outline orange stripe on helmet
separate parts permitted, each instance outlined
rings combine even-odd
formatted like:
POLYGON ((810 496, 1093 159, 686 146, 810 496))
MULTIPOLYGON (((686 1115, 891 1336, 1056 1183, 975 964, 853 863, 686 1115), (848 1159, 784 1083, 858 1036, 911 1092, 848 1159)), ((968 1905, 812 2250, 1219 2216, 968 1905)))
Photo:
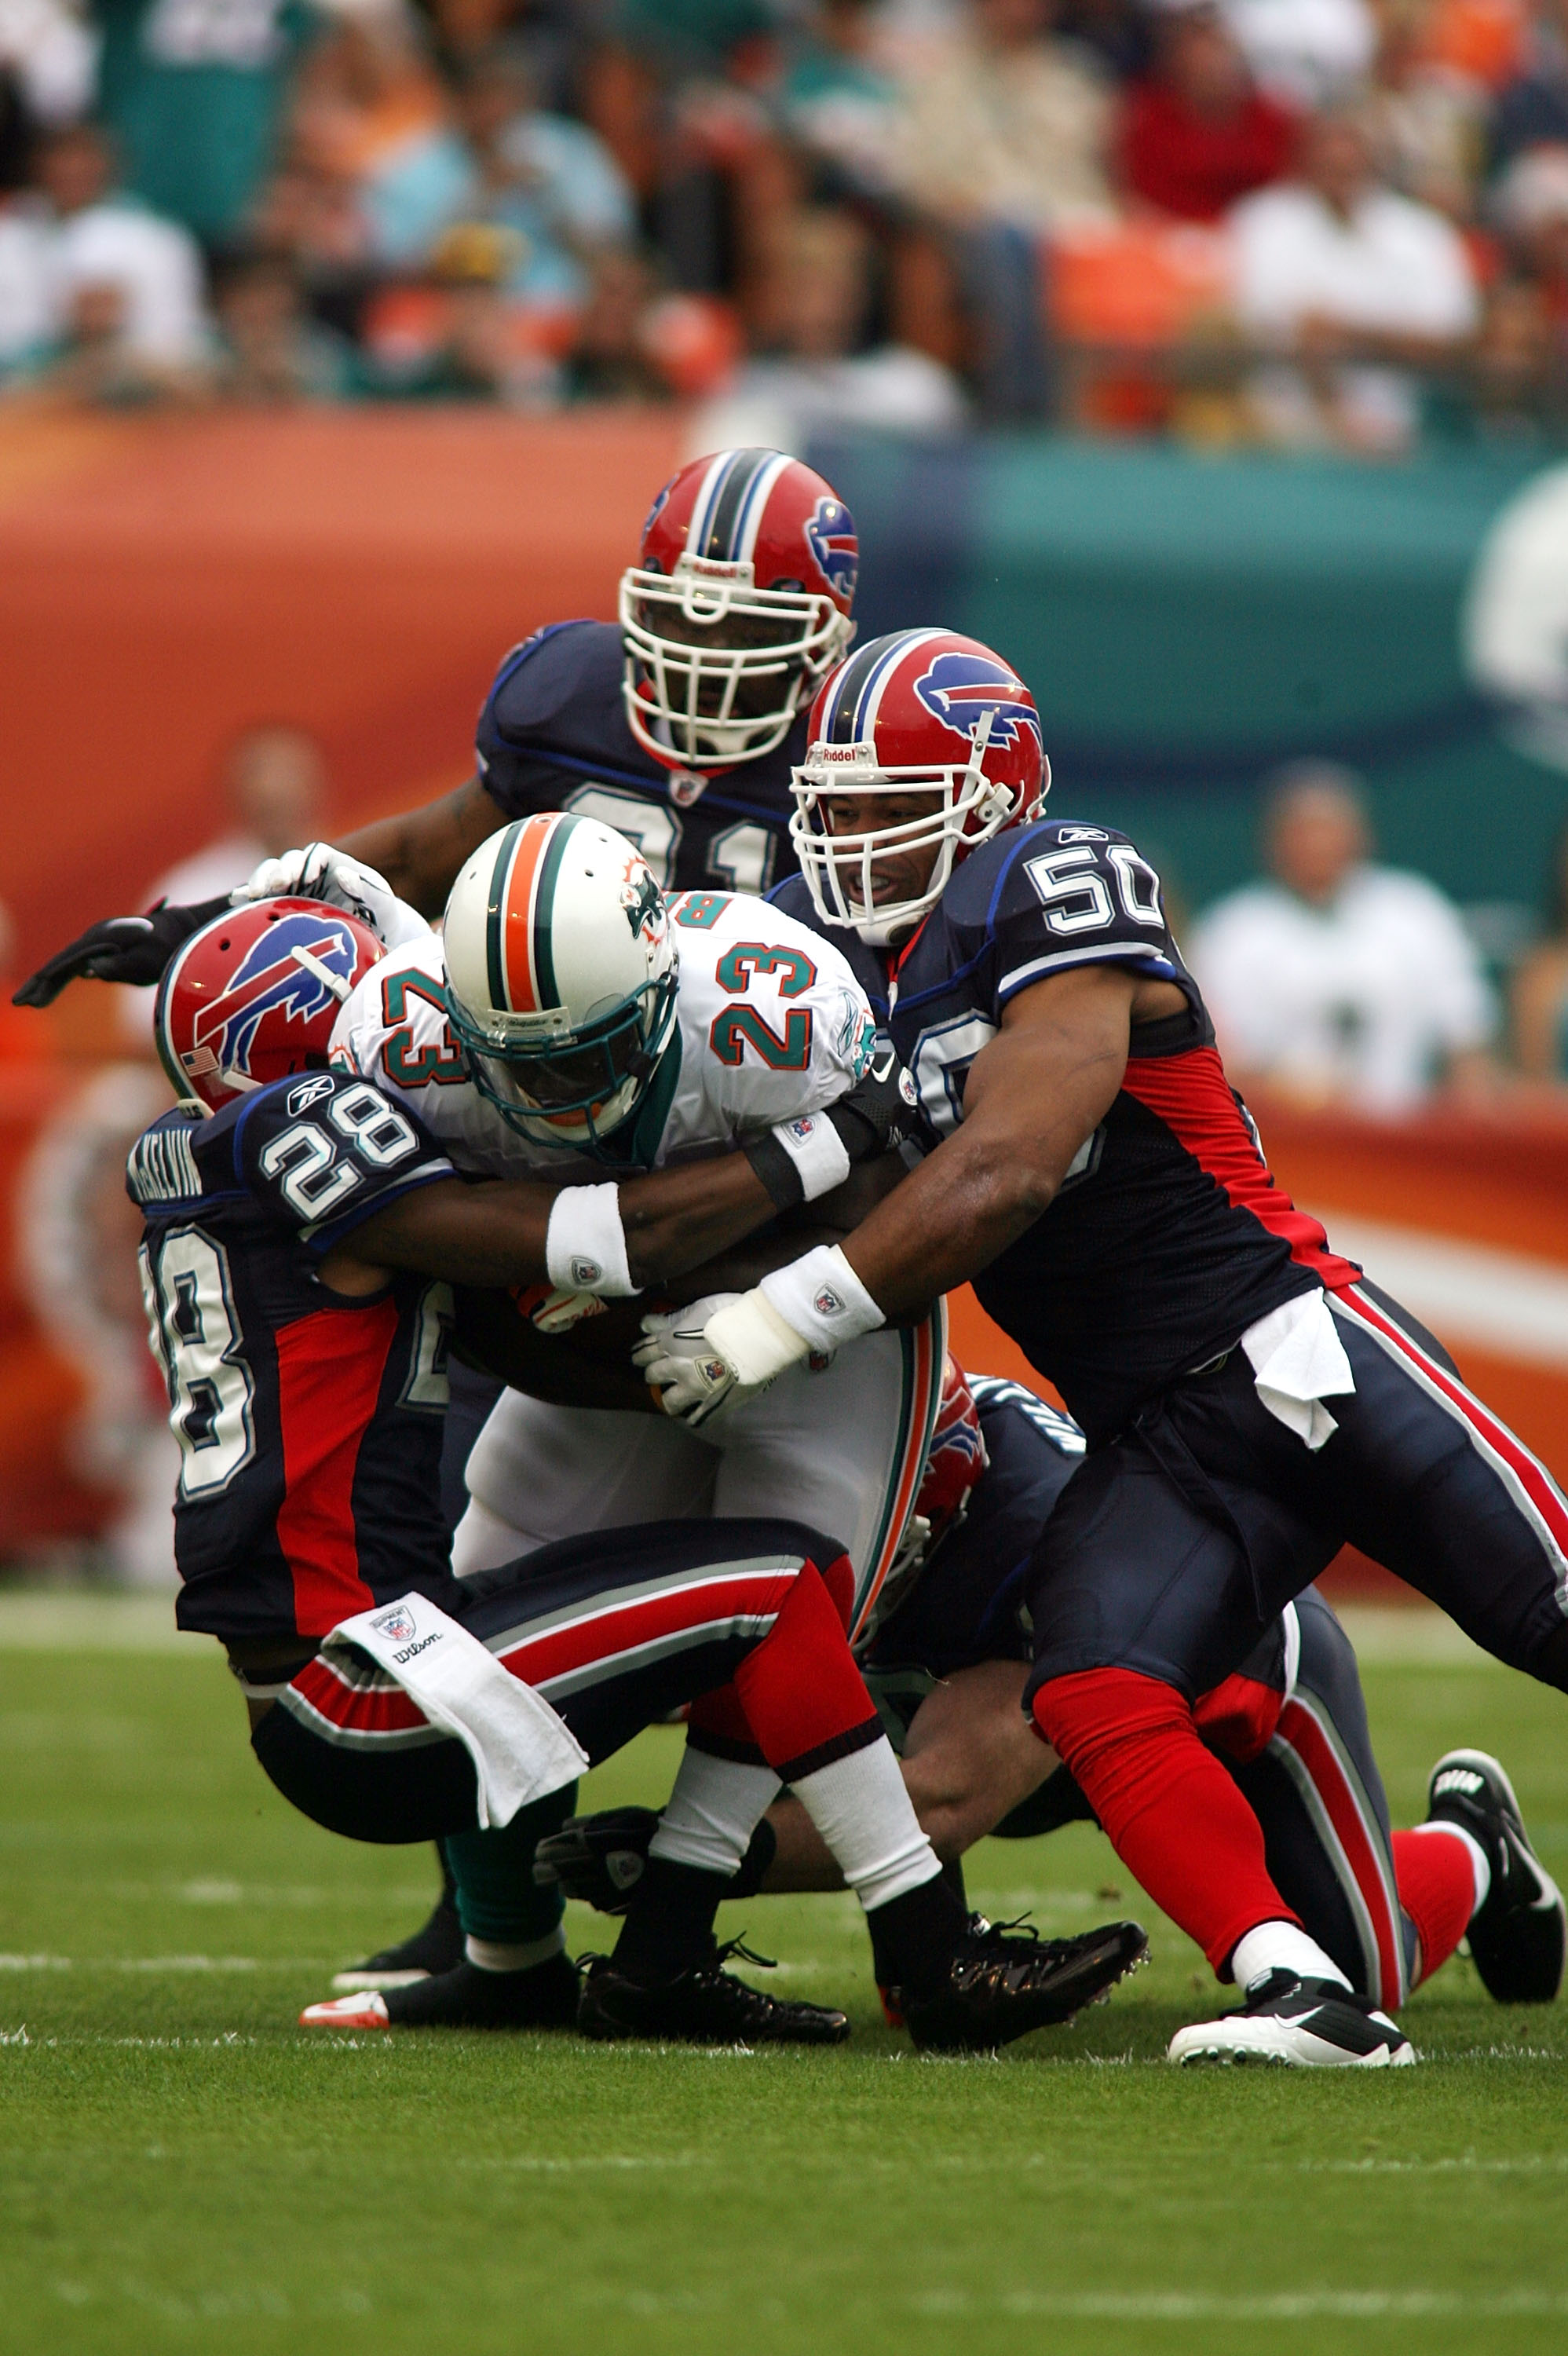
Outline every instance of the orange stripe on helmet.
POLYGON ((539 813, 521 824, 499 896, 496 920, 498 925, 501 967, 509 1012, 525 1013, 541 1012, 534 940, 534 926, 539 875, 552 834, 562 820, 560 813, 539 813))

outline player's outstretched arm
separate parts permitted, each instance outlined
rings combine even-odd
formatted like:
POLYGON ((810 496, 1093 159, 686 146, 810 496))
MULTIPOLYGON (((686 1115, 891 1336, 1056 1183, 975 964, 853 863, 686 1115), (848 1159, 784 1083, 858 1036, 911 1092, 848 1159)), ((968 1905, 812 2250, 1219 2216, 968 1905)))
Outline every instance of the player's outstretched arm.
POLYGON ((732 1154, 636 1179, 616 1188, 558 1189, 535 1181, 440 1182, 411 1191, 357 1227, 322 1266, 328 1288, 353 1290, 364 1289, 355 1272, 405 1269, 469 1286, 502 1286, 556 1280, 550 1269, 550 1221, 560 1198, 614 1194, 617 1203, 601 1206, 606 1224, 618 1212, 629 1280, 624 1290, 639 1289, 726 1248, 774 1215, 773 1200, 743 1153, 732 1154))
POLYGON ((344 837, 336 847, 384 877, 396 895, 430 918, 441 914, 454 879, 471 853, 506 821, 506 816, 477 776, 450 793, 416 809, 363 827, 344 837))
POLYGON ((962 1123, 856 1231, 843 1248, 852 1269, 890 1323, 906 1318, 983 1269, 1049 1208, 1073 1160, 1114 1102, 1125 1071, 1136 981, 1115 967, 1094 965, 1069 970, 1021 992, 1005 1009, 1001 1032, 976 1057, 967 1077, 962 1123))

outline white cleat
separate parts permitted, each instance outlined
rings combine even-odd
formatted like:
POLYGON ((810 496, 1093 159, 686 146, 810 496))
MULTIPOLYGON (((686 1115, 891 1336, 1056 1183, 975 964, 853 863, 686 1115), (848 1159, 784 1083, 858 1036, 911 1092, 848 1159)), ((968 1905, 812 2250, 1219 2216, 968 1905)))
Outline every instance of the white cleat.
POLYGON ((387 2006, 381 1994, 374 1990, 341 1996, 307 2006, 299 2017, 301 2026, 344 2030, 373 2029, 387 2030, 390 2026, 387 2006))
POLYGON ((1244 2008, 1211 2021, 1190 2025, 1178 2031, 1168 2049, 1168 2061, 1177 2064, 1273 2064, 1277 2066, 1377 2068, 1411 2065, 1417 2060, 1415 2050, 1392 2020, 1363 1997, 1335 1982, 1297 1976, 1279 1968, 1250 1985, 1244 2008))

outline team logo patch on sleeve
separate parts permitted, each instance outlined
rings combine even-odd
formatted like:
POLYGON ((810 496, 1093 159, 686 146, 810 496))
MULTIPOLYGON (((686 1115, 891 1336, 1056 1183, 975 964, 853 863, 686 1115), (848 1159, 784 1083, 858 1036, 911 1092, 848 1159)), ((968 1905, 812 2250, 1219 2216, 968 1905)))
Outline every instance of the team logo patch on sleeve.
POLYGON ((950 651, 940 654, 913 685, 916 696, 935 719, 956 734, 973 740, 985 713, 991 713, 990 744, 1008 745, 1017 741, 1021 728, 1041 740, 1040 720, 1021 681, 1004 666, 980 654, 950 651))

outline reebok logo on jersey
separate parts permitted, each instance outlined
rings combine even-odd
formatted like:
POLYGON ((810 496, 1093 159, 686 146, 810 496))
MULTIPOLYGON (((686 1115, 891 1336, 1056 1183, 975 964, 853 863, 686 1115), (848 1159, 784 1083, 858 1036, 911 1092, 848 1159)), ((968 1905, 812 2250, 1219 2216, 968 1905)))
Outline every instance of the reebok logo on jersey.
POLYGON ((417 1623, 411 1612, 406 1607, 397 1606, 389 1609, 373 1620, 371 1625, 389 1644, 400 1645, 409 1643, 417 1633, 417 1623))
POLYGON ((295 1117, 333 1091, 334 1082, 329 1075, 321 1074, 292 1089, 287 1099, 287 1112, 292 1117, 295 1117))
POLYGON ((1061 844, 1105 841, 1109 839, 1106 830, 1092 826, 1069 826, 1059 829, 1058 840, 1061 844))

